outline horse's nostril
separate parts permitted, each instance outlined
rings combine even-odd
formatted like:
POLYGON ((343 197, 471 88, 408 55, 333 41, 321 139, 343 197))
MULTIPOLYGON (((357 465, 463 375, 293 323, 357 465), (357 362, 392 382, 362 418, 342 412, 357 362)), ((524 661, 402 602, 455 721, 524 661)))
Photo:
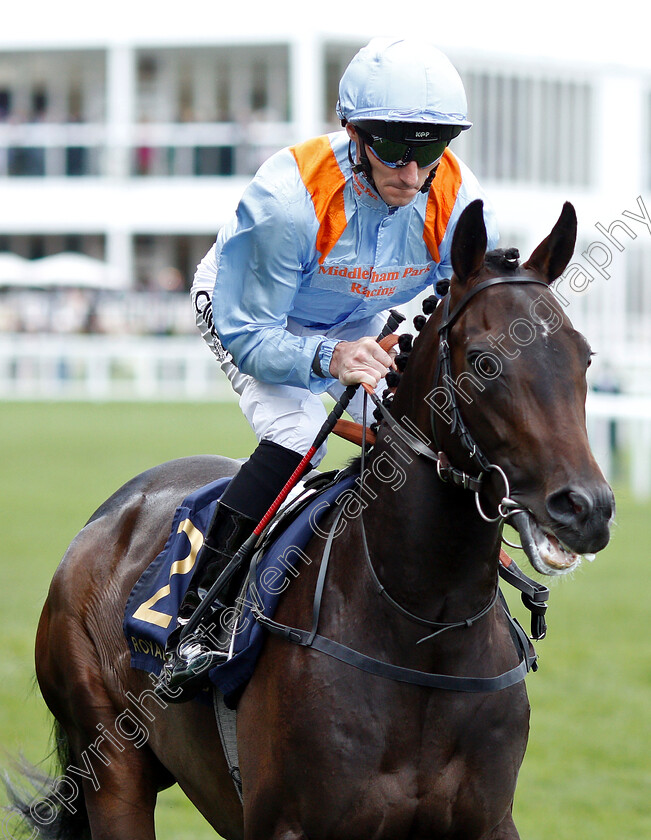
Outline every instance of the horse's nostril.
POLYGON ((570 491, 568 494, 569 501, 575 514, 580 518, 584 513, 588 512, 592 506, 590 500, 584 494, 574 491, 570 491))
POLYGON ((577 488, 566 488, 550 495, 547 500, 546 507, 549 514, 554 520, 560 523, 569 525, 584 521, 590 516, 594 509, 594 504, 590 496, 584 491, 577 488))

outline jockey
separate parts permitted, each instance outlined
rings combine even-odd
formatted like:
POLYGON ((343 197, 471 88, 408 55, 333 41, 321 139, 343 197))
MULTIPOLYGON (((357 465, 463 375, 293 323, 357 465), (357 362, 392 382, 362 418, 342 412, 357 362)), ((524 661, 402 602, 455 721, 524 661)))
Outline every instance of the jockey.
MULTIPOLYGON (((326 391, 337 400, 348 384, 366 383, 379 390, 394 359, 374 341, 386 319, 385 311, 452 276, 450 249, 455 223, 468 203, 482 197, 490 249, 498 243, 495 217, 473 173, 447 148, 453 139, 470 127, 463 83, 447 57, 427 41, 376 38, 356 54, 341 78, 337 113, 345 130, 309 140, 276 153, 262 166, 244 193, 234 218, 219 231, 216 242, 198 267, 191 293, 198 326, 239 396, 240 406, 260 443, 220 499, 197 560, 195 573, 179 612, 180 625, 185 624, 203 596, 273 502, 313 442, 327 415, 320 395, 326 391)), ((204 646, 186 643, 174 651, 175 633, 168 644, 167 686, 184 688, 183 700, 202 684, 206 671, 219 662, 219 653, 206 655, 204 646)), ((361 420, 361 391, 347 409, 354 420, 361 420)), ((325 444, 311 463, 316 466, 325 453, 325 444)), ((209 622, 214 623, 219 612, 214 609, 209 622)))

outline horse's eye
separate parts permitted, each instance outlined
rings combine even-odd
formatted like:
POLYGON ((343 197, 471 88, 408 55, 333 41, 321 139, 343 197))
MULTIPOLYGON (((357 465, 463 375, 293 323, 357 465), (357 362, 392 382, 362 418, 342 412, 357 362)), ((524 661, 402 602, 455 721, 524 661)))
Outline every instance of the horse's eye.
POLYGON ((492 353, 488 352, 480 352, 475 350, 468 353, 467 358, 469 363, 474 369, 478 375, 485 379, 495 379, 502 371, 502 366, 498 357, 492 353))
POLYGON ((588 368, 591 366, 592 362, 592 357, 596 355, 596 353, 592 351, 590 351, 588 355, 586 367, 588 368))

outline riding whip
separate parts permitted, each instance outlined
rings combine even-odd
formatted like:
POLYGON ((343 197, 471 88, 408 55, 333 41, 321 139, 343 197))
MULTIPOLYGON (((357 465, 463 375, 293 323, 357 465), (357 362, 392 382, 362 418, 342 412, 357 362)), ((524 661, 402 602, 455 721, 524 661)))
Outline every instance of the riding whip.
MULTIPOLYGON (((312 458, 329 435, 347 407, 359 387, 359 383, 347 387, 322 426, 309 450, 300 462, 274 501, 250 535, 230 561, 208 591, 206 595, 182 629, 180 635, 181 640, 192 634, 211 607, 219 594, 242 563, 250 558, 259 537, 288 495, 298 482, 306 470, 312 458)), ((394 332, 406 317, 396 310, 392 309, 385 325, 376 340, 380 341, 394 332)))

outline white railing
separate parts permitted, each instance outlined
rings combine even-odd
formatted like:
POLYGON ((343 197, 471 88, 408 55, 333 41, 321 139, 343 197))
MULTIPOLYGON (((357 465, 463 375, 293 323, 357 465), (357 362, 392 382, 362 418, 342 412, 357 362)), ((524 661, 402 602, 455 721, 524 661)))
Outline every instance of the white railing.
POLYGON ((648 499, 651 495, 651 396, 637 396, 621 394, 591 393, 587 397, 587 423, 592 449, 599 464, 607 478, 627 481, 634 495, 640 499, 648 499))
POLYGON ((0 398, 16 400, 94 400, 98 401, 183 400, 228 400, 233 398, 231 387, 207 346, 197 337, 151 337, 129 336, 112 337, 75 335, 62 336, 50 334, 39 336, 17 334, 0 337, 0 398))
MULTIPOLYGON (((226 378, 206 345, 197 337, 135 337, 34 335, 16 334, 0 336, 0 399, 11 400, 146 401, 229 401, 236 398, 226 378)), ((607 477, 627 481, 637 498, 651 497, 651 396, 639 396, 590 393, 587 401, 588 427, 595 456, 607 477)))
MULTIPOLYGON (((265 159, 277 150, 296 141, 297 127, 291 122, 249 120, 248 122, 190 123, 134 123, 126 127, 118 153, 125 168, 123 174, 153 175, 236 174, 253 174, 265 159), (231 148, 238 160, 230 162, 234 172, 195 172, 192 156, 184 153, 203 147, 231 148), (135 173, 131 173, 130 155, 139 152, 141 168, 135 173), (158 165, 142 165, 144 153, 159 157, 158 165), (168 159, 168 150, 174 150, 180 158, 172 164, 168 159)), ((110 174, 106 155, 96 158, 79 160, 80 171, 71 173, 66 171, 66 152, 71 149, 83 152, 116 151, 115 133, 108 123, 24 123, 10 124, 0 122, 0 177, 11 175, 44 175, 53 179, 68 174, 90 176, 106 176, 110 174), (35 170, 12 171, 10 159, 20 149, 26 150, 36 157, 35 170)))

